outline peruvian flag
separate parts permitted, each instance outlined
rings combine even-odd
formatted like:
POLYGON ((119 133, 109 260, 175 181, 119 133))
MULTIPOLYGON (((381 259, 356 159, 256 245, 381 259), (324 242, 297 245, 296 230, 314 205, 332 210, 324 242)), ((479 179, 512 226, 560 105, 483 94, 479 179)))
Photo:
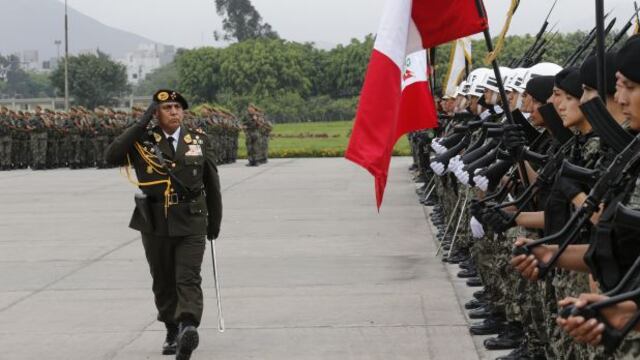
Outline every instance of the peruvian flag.
POLYGON ((438 126, 434 101, 428 85, 426 58, 426 53, 420 50, 431 48, 443 43, 483 31, 488 25, 487 19, 480 16, 475 0, 387 0, 386 6, 371 57, 362 91, 355 122, 345 157, 367 169, 375 178, 376 198, 378 210, 382 203, 393 147, 400 137, 409 132, 438 126))

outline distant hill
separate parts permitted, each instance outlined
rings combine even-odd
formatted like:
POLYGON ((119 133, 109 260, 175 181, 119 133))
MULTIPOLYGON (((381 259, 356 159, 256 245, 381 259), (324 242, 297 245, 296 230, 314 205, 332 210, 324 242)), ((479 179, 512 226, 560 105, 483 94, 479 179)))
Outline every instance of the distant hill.
MULTIPOLYGON (((64 4, 56 0, 0 0, 0 7, 3 16, 0 22, 0 54, 5 55, 26 50, 38 50, 40 61, 46 60, 57 56, 57 48, 53 41, 59 40, 63 41, 60 49, 62 55, 64 52, 64 4)), ((128 52, 136 49, 140 43, 157 43, 132 33, 110 27, 69 7, 69 50, 73 55, 79 51, 98 48, 116 58, 122 57, 128 52)))

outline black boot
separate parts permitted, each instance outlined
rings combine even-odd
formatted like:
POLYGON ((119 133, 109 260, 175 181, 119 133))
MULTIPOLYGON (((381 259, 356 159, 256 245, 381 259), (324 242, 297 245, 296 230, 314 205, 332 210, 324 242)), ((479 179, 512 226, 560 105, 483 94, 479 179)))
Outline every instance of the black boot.
POLYGON ((470 310, 476 309, 484 306, 487 305, 487 302, 482 300, 479 300, 474 298, 466 303, 464 304, 465 309, 470 310))
POLYGON ((482 319, 490 317, 493 313, 493 308, 489 305, 487 305, 482 307, 469 311, 469 318, 474 319, 482 319))
POLYGON ((499 350, 516 349, 522 344, 523 340, 523 335, 522 324, 518 322, 510 322, 500 334, 496 337, 487 339, 484 341, 484 345, 487 350, 499 350))
POLYGON ((176 353, 177 346, 178 326, 174 324, 164 323, 167 330, 165 341, 162 347, 162 355, 172 355, 176 353))
POLYGON ((466 270, 461 270, 457 275, 458 278, 468 278, 477 277, 478 275, 477 271, 474 269, 464 269, 466 270))
POLYGON ((526 342, 522 342, 519 347, 515 349, 511 352, 508 355, 496 358, 496 360, 531 360, 535 359, 535 358, 528 350, 526 342))
POLYGON ((180 330, 177 339, 177 345, 176 360, 189 360, 193 351, 198 347, 199 343, 199 336, 196 327, 192 323, 186 322, 182 322, 180 325, 180 330))
POLYGON ((472 278, 470 278, 466 283, 468 287, 479 287, 483 286, 482 282, 481 282, 480 278, 476 277, 472 278))
POLYGON ((471 325, 469 329, 472 335, 487 335, 498 334, 503 330, 505 326, 504 319, 499 318, 495 317, 489 317, 483 321, 475 324, 471 325))

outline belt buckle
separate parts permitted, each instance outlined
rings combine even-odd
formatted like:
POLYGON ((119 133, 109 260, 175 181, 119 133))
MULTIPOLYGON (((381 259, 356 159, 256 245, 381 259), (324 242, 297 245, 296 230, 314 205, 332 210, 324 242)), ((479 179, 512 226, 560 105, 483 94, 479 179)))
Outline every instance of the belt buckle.
POLYGON ((175 205, 179 203, 179 198, 177 193, 172 193, 170 194, 169 195, 169 205, 175 205))

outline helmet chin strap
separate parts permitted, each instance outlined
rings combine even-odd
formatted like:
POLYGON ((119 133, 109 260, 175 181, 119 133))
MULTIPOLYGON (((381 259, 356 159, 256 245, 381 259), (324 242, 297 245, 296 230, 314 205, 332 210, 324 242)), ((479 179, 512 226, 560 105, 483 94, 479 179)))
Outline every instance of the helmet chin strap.
POLYGON ((498 93, 492 91, 492 95, 490 99, 490 104, 492 105, 496 105, 498 102, 498 93))
POLYGON ((523 101, 522 94, 518 94, 517 97, 516 103, 516 107, 517 109, 521 109, 523 104, 523 101))

